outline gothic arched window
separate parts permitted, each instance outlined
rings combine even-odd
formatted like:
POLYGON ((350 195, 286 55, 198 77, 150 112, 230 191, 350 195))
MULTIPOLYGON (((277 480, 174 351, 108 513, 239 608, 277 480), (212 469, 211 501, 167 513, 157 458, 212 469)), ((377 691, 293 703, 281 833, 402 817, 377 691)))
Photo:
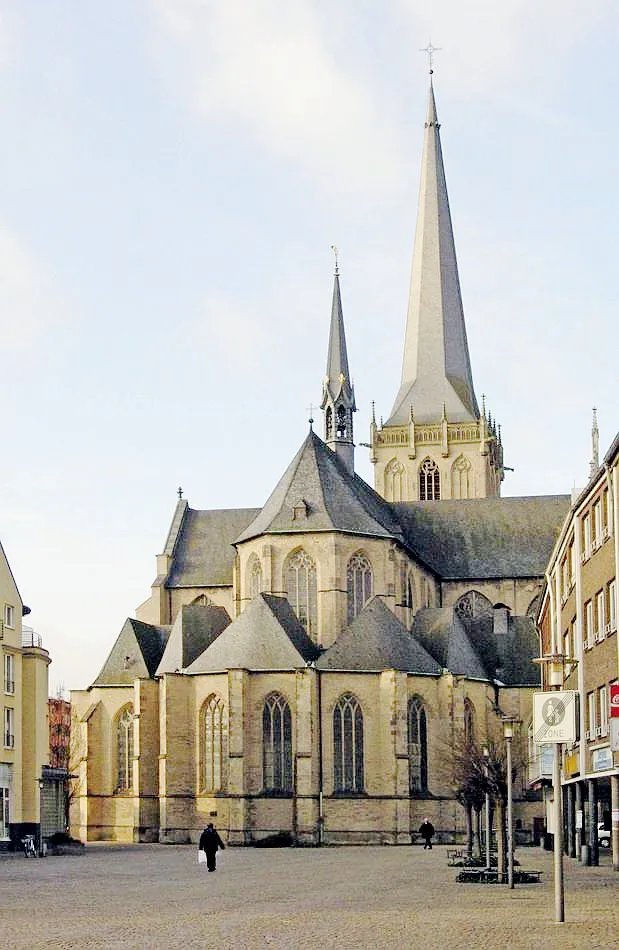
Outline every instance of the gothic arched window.
POLYGON ((482 616, 492 611, 493 608, 490 600, 478 591, 471 590, 461 596, 456 603, 454 609, 457 615, 462 618, 474 618, 482 616))
POLYGON ((405 498, 405 467, 401 462, 394 458, 389 461, 386 466, 384 478, 385 482, 385 497, 387 501, 400 502, 405 498))
POLYGON ((538 611, 540 602, 540 593, 533 598, 528 607, 526 612, 526 616, 531 618, 535 620, 537 616, 538 611))
POLYGON ((420 697, 414 697, 408 703, 408 747, 409 769, 409 791, 411 796, 421 796, 427 793, 428 783, 427 750, 427 719, 425 707, 423 701, 420 697))
POLYGON ((421 464, 419 471, 419 500, 440 500, 441 495, 440 486, 440 474, 438 466, 432 459, 426 458, 421 464))
POLYGON ((262 592, 263 588, 263 573, 261 563, 257 556, 253 555, 251 558, 248 565, 249 585, 249 594, 252 599, 262 592))
POLYGON ((224 766, 226 754, 226 727, 223 701, 214 694, 207 698, 202 708, 201 721, 201 784, 204 789, 210 791, 220 791, 224 785, 224 766))
POLYGON ((292 792, 292 732, 290 707, 284 697, 277 693, 271 693, 265 701, 263 708, 263 786, 266 791, 285 794, 292 792))
POLYGON ((125 791, 131 789, 133 785, 134 726, 133 719, 133 707, 129 704, 118 715, 116 725, 117 791, 125 791))
POLYGON ((333 432, 333 412, 330 406, 326 408, 325 417, 325 436, 327 442, 332 438, 333 432))
POLYGON ((192 602, 191 600, 191 605, 212 606, 213 603, 206 594, 199 594, 192 602))
POLYGON ((346 438, 347 432, 347 426, 346 411, 343 406, 339 406, 337 410, 337 436, 342 439, 346 438))
POLYGON ((372 565, 366 556, 359 552, 354 554, 348 562, 347 571, 347 617, 349 623, 358 615, 372 595, 373 581, 372 565))
POLYGON ((289 602, 295 611, 299 620, 310 636, 315 632, 317 624, 317 579, 315 561, 302 549, 292 554, 287 561, 284 574, 286 593, 289 602))
POLYGON ((472 702, 467 698, 464 699, 464 737, 465 745, 471 745, 475 740, 475 712, 472 702))
POLYGON ((334 773, 334 792, 361 793, 364 789, 363 742, 363 717, 361 708, 356 698, 350 693, 342 695, 335 707, 333 715, 334 773))
POLYGON ((471 497, 472 493, 471 489, 472 469, 471 463, 464 455, 460 455, 455 461, 452 467, 451 473, 452 481, 452 498, 459 499, 466 499, 471 497))

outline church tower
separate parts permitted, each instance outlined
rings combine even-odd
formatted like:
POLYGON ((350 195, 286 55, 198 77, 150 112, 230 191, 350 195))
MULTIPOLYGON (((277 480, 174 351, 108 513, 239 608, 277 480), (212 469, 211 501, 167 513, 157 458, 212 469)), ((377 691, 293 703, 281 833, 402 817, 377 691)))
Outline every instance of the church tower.
POLYGON ((499 496, 503 473, 501 433, 482 405, 481 414, 474 392, 452 227, 433 86, 430 81, 414 252, 413 257, 401 384, 388 420, 378 426, 373 414, 370 431, 371 459, 375 466, 375 489, 389 501, 432 500, 499 496))
POLYGON ((336 259, 330 331, 326 373, 323 383, 323 393, 321 408, 324 412, 324 441, 342 460, 351 473, 354 469, 353 414, 356 410, 354 390, 350 380, 342 308, 339 278, 339 269, 336 252, 336 259))

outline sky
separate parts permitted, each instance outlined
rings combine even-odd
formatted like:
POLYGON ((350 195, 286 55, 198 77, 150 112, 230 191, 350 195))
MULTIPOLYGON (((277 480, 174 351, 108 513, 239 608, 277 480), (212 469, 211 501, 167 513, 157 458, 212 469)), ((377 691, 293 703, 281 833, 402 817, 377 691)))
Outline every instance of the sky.
MULTIPOLYGON (((51 655, 50 691, 85 688, 94 680, 125 620, 148 596, 181 486, 192 508, 260 507, 307 435, 310 407, 319 405, 326 362, 333 275, 332 244, 338 245, 349 362, 357 399, 356 440, 367 442, 371 405, 387 419, 399 387, 428 83, 427 44, 436 46, 434 81, 475 388, 501 426, 507 466, 503 495, 566 494, 586 483, 591 453, 592 406, 597 406, 602 455, 617 433, 617 202, 619 11, 614 0, 468 0, 339 0, 225 0, 0 0, 0 329, 3 462, 0 478, 0 536, 33 626, 51 655)), ((367 448, 356 449, 357 472, 373 483, 367 448)))

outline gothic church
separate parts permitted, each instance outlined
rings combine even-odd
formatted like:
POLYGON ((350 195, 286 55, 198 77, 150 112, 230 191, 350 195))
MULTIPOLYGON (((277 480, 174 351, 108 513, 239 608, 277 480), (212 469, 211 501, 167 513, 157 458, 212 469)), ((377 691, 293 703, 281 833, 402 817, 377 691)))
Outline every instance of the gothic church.
MULTIPOLYGON (((501 498, 503 455, 500 430, 474 392, 433 89, 430 85, 401 384, 386 423, 371 420, 369 445, 376 478, 374 490, 354 472, 354 394, 349 370, 337 265, 322 403, 324 439, 311 430, 261 509, 195 510, 182 497, 177 504, 149 597, 125 624, 91 688, 71 693, 80 761, 71 817, 72 833, 84 840, 193 842, 210 819, 230 844, 251 844, 281 834, 298 843, 411 843, 424 816, 430 817, 442 840, 454 840, 464 829, 464 814, 453 793, 448 750, 466 734, 482 740, 497 733, 500 713, 516 716, 526 726, 539 673, 531 661, 539 652, 534 615, 547 561, 569 505, 568 496, 501 498)), ((516 820, 527 830, 542 806, 526 800, 524 775, 514 787, 516 820)))

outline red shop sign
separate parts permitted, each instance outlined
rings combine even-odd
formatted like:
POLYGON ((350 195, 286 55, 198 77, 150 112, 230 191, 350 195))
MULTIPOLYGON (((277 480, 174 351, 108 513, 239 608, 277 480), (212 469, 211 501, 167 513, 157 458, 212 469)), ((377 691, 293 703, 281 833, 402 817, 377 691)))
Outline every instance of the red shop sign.
POLYGON ((619 718, 619 684, 614 684, 610 686, 610 716, 613 718, 619 718))

